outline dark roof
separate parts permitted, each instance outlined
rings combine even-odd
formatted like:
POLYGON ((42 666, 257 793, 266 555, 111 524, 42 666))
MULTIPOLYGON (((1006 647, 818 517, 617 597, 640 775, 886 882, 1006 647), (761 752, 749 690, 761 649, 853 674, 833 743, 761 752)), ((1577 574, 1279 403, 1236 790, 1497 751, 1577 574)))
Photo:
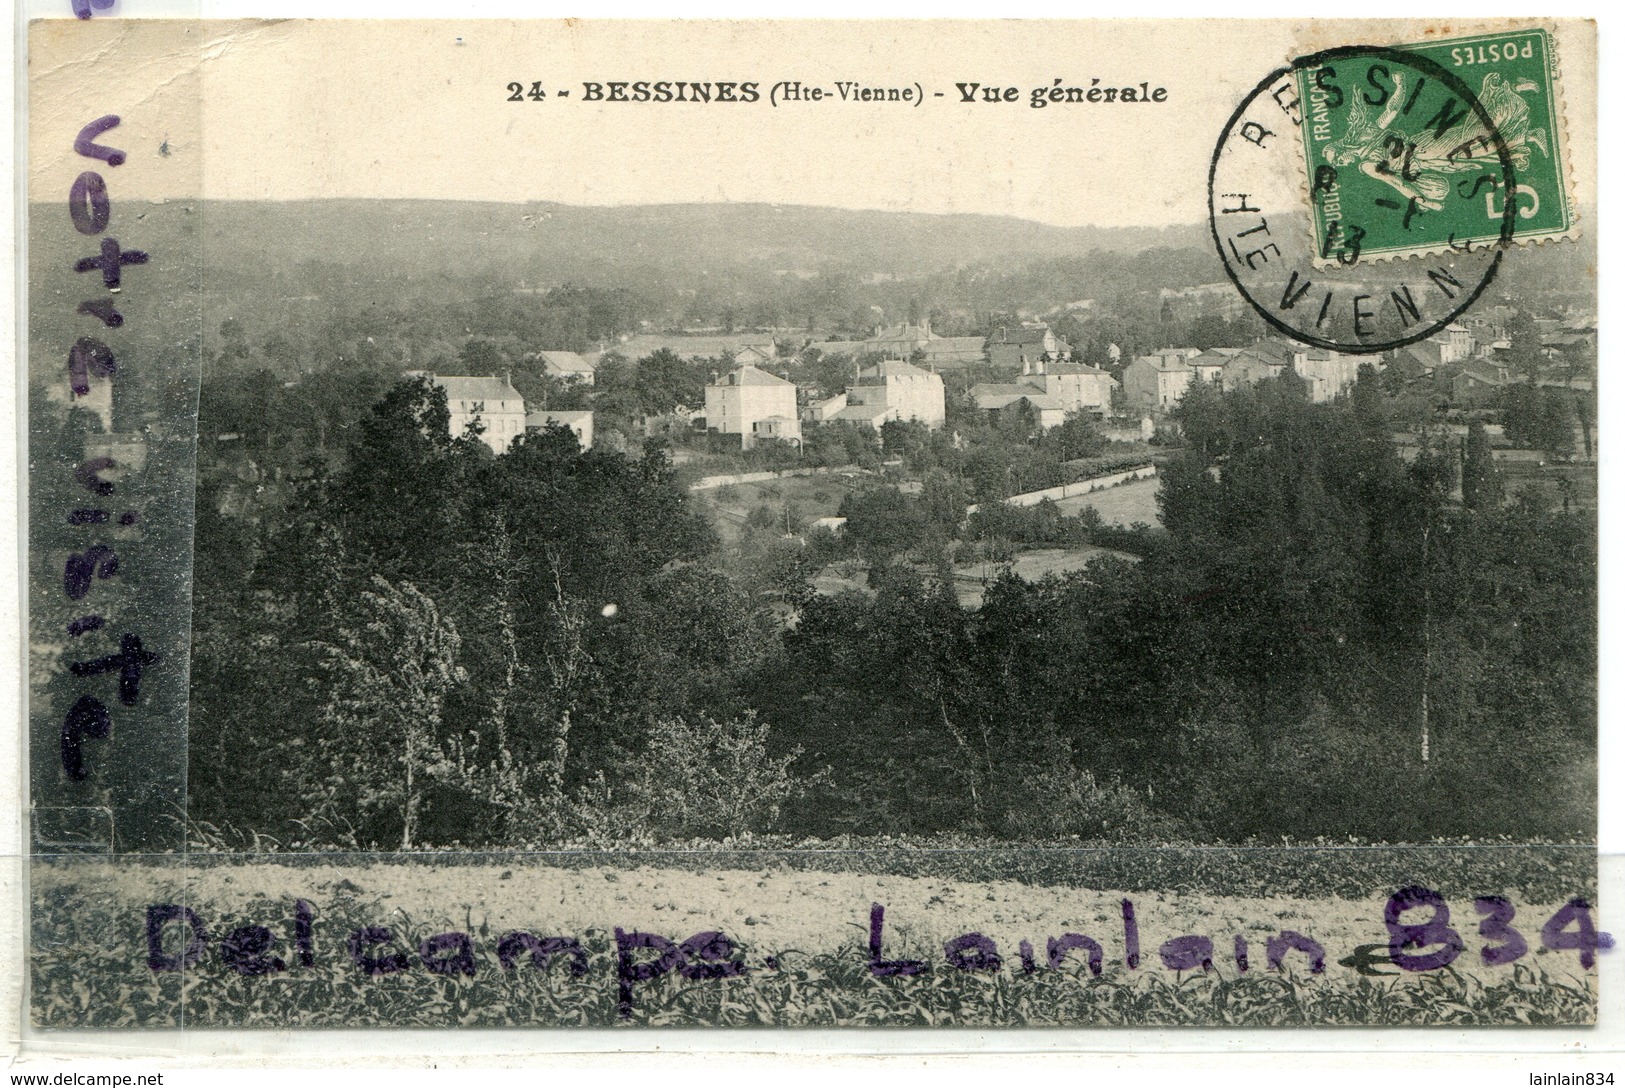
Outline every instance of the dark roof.
POLYGON ((1034 327, 1023 326, 1013 330, 1007 329, 1000 329, 988 340, 995 343, 1016 344, 1041 343, 1050 332, 1048 325, 1034 327))
POLYGON ((871 380, 879 381, 889 377, 922 377, 931 376, 931 372, 900 360, 885 360, 861 372, 860 384, 871 380))
POLYGON ((1065 411, 1068 407, 1067 402, 1057 397, 1046 394, 1030 393, 1018 398, 1035 409, 1044 410, 1056 410, 1065 411))
POLYGON ((743 365, 725 375, 719 385, 793 386, 793 383, 775 375, 761 370, 751 365, 743 365), (733 378, 731 382, 726 379, 733 378))
POLYGON ((884 403, 876 404, 851 404, 835 413, 830 418, 837 421, 844 420, 870 420, 896 410, 893 407, 884 403))

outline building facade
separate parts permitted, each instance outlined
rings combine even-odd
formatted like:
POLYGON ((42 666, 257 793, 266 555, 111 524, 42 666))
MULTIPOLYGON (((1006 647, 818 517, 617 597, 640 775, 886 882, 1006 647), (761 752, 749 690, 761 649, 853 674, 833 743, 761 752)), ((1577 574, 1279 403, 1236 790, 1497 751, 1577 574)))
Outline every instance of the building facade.
POLYGON ((932 429, 940 428, 946 420, 944 383, 939 375, 902 361, 888 359, 860 374, 859 383, 846 391, 848 406, 882 404, 895 410, 895 418, 922 422, 932 429))
POLYGON ((450 376, 423 374, 445 392, 450 418, 450 434, 454 439, 463 436, 470 424, 477 422, 483 429, 478 438, 499 455, 506 451, 514 438, 526 431, 526 410, 522 397, 506 377, 450 376))
POLYGON ((1193 376, 1193 372, 1184 353, 1172 351, 1158 354, 1138 356, 1124 369, 1123 388, 1128 405, 1134 410, 1164 413, 1172 410, 1183 396, 1193 376))
POLYGON ((754 448, 759 437, 771 437, 799 444, 801 437, 796 398, 796 388, 793 383, 750 365, 743 365, 729 372, 705 388, 706 428, 715 433, 740 435, 743 449, 754 448), (776 421, 770 429, 762 430, 756 425, 771 420, 776 421))
POLYGON ((1051 364, 1071 360, 1071 349, 1067 342, 1056 336, 1046 324, 995 329, 987 339, 986 352, 989 361, 993 366, 1014 371, 1036 363, 1051 364))

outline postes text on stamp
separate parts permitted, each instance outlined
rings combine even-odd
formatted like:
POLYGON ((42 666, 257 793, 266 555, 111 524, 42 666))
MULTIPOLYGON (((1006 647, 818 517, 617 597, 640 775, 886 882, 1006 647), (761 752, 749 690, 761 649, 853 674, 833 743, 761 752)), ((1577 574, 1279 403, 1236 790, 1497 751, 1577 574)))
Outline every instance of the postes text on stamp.
POLYGON ((1393 55, 1333 58, 1295 66, 1314 231, 1324 259, 1350 263, 1363 257, 1424 255, 1510 241, 1520 243, 1569 235, 1576 221, 1564 163, 1556 62, 1549 33, 1538 27, 1521 31, 1396 46, 1393 55))

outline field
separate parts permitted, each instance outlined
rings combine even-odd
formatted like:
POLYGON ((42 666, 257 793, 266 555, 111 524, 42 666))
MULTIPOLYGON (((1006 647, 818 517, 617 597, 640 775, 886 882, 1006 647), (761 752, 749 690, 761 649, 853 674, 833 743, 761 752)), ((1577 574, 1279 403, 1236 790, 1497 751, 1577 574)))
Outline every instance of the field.
MULTIPOLYGON (((1109 549, 1096 547, 1082 547, 1069 549, 1037 549, 1018 553, 1009 564, 1014 573, 1026 582, 1034 583, 1049 575, 1063 575, 1085 569, 1090 562, 1103 556, 1113 556, 1136 562, 1138 557, 1109 549)), ((955 590, 961 605, 968 608, 980 608, 986 587, 997 575, 1003 565, 991 563, 979 563, 955 568, 955 590)))
MULTIPOLYGON (((1596 1016, 1595 976, 1572 950, 1543 948, 1540 927, 1569 896, 1594 896, 1594 854, 1582 849, 1500 847, 1487 849, 891 850, 474 856, 369 861, 341 855, 165 862, 39 861, 33 867, 32 1014, 41 1026, 331 1026, 892 1025, 1452 1023, 1590 1023, 1596 1016), (1454 908, 1464 952, 1440 970, 1400 971, 1389 959, 1383 904, 1394 888, 1425 880, 1454 908), (1531 949, 1511 963, 1484 966, 1472 896, 1505 894, 1531 949), (152 945, 147 907, 174 904, 152 945), (183 903, 206 932, 189 934, 183 903), (878 920, 881 969, 870 966, 878 920)), ((1409 923, 1427 922, 1426 906, 1403 916, 1409 923)))
POLYGON ((746 518, 755 509, 766 506, 779 518, 779 526, 782 533, 787 510, 792 531, 799 532, 804 524, 816 518, 835 515, 859 477, 848 477, 835 473, 799 477, 783 477, 769 481, 735 484, 707 490, 690 492, 691 499, 707 513, 725 544, 735 544, 742 533, 746 518))
POLYGON ((1560 509, 1566 496, 1574 509, 1597 509, 1598 472, 1596 463, 1557 464, 1536 459, 1514 460, 1497 457, 1496 466, 1501 476, 1505 493, 1510 497, 1529 491, 1538 491, 1546 504, 1555 509, 1560 509))
POLYGON ((1061 500, 1056 504, 1063 514, 1076 515, 1086 507, 1094 507, 1106 525, 1125 527, 1138 523, 1154 526, 1160 523, 1156 497, 1160 482, 1157 478, 1151 478, 1127 483, 1114 487, 1061 500))

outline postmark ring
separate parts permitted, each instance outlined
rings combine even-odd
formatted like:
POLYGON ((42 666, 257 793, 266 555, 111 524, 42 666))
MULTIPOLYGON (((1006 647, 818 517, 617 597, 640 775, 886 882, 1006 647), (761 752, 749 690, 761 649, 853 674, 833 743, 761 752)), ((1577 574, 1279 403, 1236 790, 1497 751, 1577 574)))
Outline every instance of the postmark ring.
MULTIPOLYGON (((1421 341, 1439 332, 1467 311, 1493 282, 1504 253, 1512 242, 1515 226, 1517 185, 1512 157, 1498 124, 1477 96, 1463 80, 1433 60, 1419 54, 1386 47, 1353 45, 1331 48, 1301 58, 1270 73, 1249 92, 1231 114, 1221 132, 1210 163, 1208 183, 1210 233, 1229 280, 1251 307, 1271 326, 1295 340, 1319 348, 1350 354, 1375 354, 1421 341), (1219 227, 1218 176, 1226 146, 1251 107, 1281 81, 1332 62, 1355 57, 1375 59, 1410 68, 1437 81, 1467 105, 1494 148, 1505 198, 1496 242, 1484 248, 1451 246, 1457 254, 1487 253, 1485 265, 1475 284, 1460 293, 1446 313, 1403 333, 1374 341, 1332 339, 1291 323, 1278 314, 1245 283, 1232 260, 1219 227)), ((1327 274, 1308 259, 1301 270, 1306 286, 1315 275, 1327 274)), ((1283 309, 1289 309, 1290 290, 1282 296, 1283 309)), ((1349 267, 1371 268, 1370 262, 1354 262, 1349 267)), ((1293 285, 1300 269, 1290 268, 1293 285)), ((1313 229, 1303 232, 1312 242, 1313 229)), ((1301 179, 1307 190, 1309 177, 1301 179)))

